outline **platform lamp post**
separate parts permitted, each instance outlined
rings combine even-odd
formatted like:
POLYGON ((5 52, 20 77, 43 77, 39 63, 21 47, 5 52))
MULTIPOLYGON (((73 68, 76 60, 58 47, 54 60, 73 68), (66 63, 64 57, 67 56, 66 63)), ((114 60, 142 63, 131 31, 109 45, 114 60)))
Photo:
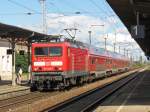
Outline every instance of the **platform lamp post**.
POLYGON ((126 49, 124 47, 124 55, 125 57, 125 53, 126 49))
POLYGON ((117 35, 115 31, 115 36, 114 47, 114 52, 116 52, 116 41, 117 35))
POLYGON ((122 51, 121 47, 123 46, 119 45, 118 46, 118 53, 121 54, 122 54, 121 50, 122 51))
POLYGON ((116 51, 116 43, 114 43, 114 54, 116 51))
POLYGON ((88 31, 89 35, 89 42, 91 46, 91 35, 92 31, 88 31))
POLYGON ((130 52, 130 58, 131 64, 133 62, 133 58, 131 50, 130 52))
POLYGON ((117 42, 118 45, 119 46, 119 54, 121 54, 121 50, 123 50, 123 53, 122 53, 124 56, 126 55, 126 49, 124 45, 130 45, 128 43, 123 43, 123 42, 117 42), (122 48, 122 49, 121 49, 122 48))
POLYGON ((108 33, 107 36, 103 35, 104 39, 104 48, 106 52, 107 49, 107 43, 108 33))
POLYGON ((119 55, 121 53, 120 51, 120 47, 121 47, 119 44, 119 55))
POLYGON ((107 49, 107 43, 108 33, 106 37, 104 37, 104 42, 105 40, 104 44, 105 42, 105 52, 107 49))
POLYGON ((129 50, 127 48, 126 52, 127 50, 127 58, 129 55, 129 50))

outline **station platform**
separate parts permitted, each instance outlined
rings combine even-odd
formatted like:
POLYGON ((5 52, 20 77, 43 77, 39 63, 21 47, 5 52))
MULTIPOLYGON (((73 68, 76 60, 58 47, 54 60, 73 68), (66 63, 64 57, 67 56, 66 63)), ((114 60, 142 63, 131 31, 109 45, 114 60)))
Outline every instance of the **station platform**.
POLYGON ((7 99, 8 98, 15 97, 21 95, 26 94, 30 92, 30 88, 28 82, 25 80, 23 80, 21 85, 12 86, 11 83, 11 81, 7 80, 9 81, 0 81, 0 100, 7 99))
POLYGON ((94 112, 150 112, 150 70, 147 70, 142 73, 138 74, 138 76, 124 87, 118 91, 104 102, 96 109, 95 108, 94 112))

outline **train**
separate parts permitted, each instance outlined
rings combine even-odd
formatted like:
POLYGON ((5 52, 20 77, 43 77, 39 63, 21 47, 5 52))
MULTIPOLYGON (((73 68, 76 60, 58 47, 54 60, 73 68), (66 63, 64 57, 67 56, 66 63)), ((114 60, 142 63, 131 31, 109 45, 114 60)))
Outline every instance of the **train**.
POLYGON ((130 66, 130 62, 128 58, 120 54, 112 52, 102 48, 95 47, 91 45, 78 41, 70 39, 65 39, 55 38, 57 39, 52 39, 47 42, 38 42, 32 43, 31 51, 32 51, 31 55, 32 61, 31 68, 32 66, 31 88, 32 90, 39 89, 37 90, 50 89, 62 89, 66 87, 68 87, 72 85, 80 85, 84 83, 92 82, 93 80, 98 79, 102 77, 106 77, 117 73, 126 71, 128 70, 130 66))

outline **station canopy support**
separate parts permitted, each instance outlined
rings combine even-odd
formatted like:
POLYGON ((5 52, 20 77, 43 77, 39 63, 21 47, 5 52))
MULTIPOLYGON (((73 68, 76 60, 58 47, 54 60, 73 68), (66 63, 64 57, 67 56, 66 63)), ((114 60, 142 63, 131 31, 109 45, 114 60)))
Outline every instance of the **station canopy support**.
POLYGON ((34 39, 35 40, 37 36, 38 39, 42 37, 43 39, 43 37, 47 37, 48 35, 40 33, 33 31, 18 27, 14 26, 1 23, 0 24, 0 39, 5 39, 9 41, 11 45, 12 49, 11 48, 12 60, 12 86, 15 86, 16 84, 16 73, 15 69, 16 71, 15 64, 15 52, 16 44, 22 43, 27 46, 28 46, 28 64, 32 64, 30 62, 31 59, 30 58, 30 50, 32 39, 34 39))

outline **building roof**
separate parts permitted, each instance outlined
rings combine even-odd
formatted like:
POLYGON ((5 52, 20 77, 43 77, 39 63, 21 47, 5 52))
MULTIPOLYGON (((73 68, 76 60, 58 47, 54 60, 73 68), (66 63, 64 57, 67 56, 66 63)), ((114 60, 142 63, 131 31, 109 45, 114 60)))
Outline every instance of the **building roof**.
POLYGON ((0 37, 8 37, 23 38, 27 38, 31 36, 32 34, 33 36, 33 32, 34 32, 34 35, 37 36, 46 36, 46 34, 39 33, 37 32, 26 29, 15 26, 2 23, 0 23, 0 37))
POLYGON ((49 35, 45 34, 30 30, 15 26, 2 23, 0 23, 0 37, 1 39, 5 39, 10 40, 14 38, 18 44, 23 42, 27 43, 32 41, 35 42, 33 41, 38 41, 44 39, 42 40, 46 39, 45 40, 49 38, 55 38, 60 36, 58 35, 49 35))

